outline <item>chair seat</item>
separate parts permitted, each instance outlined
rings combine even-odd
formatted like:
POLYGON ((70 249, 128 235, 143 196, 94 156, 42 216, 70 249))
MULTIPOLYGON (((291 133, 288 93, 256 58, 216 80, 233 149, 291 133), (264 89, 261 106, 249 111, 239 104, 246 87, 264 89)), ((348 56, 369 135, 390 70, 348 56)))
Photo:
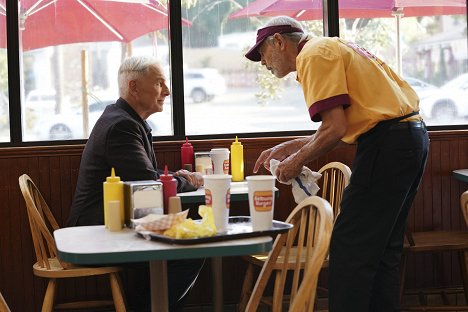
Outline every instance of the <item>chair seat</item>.
POLYGON ((405 241, 404 248, 405 252, 417 252, 438 251, 461 250, 468 249, 468 231, 429 231, 427 232, 413 232, 411 236, 414 243, 414 247, 405 241))
POLYGON ((92 276, 101 275, 118 272, 122 270, 121 268, 117 267, 83 267, 71 265, 67 265, 66 269, 63 268, 62 265, 56 257, 52 258, 49 258, 48 261, 51 269, 41 266, 37 261, 33 266, 33 271, 34 275, 41 277, 50 278, 66 278, 75 277, 92 276))

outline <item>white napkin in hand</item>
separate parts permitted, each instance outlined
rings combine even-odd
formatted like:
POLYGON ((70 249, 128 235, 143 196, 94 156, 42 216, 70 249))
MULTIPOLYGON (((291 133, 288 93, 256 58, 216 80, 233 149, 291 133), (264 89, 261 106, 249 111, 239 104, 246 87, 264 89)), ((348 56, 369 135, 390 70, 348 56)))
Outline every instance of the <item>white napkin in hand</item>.
MULTIPOLYGON (((304 165, 300 174, 296 177, 286 182, 280 182, 284 184, 288 185, 292 184, 292 191, 294 198, 295 202, 298 204, 307 197, 315 195, 320 189, 316 182, 322 176, 320 173, 314 172, 304 165)), ((275 159, 270 159, 270 170, 272 174, 276 176, 276 170, 280 162, 275 159)))

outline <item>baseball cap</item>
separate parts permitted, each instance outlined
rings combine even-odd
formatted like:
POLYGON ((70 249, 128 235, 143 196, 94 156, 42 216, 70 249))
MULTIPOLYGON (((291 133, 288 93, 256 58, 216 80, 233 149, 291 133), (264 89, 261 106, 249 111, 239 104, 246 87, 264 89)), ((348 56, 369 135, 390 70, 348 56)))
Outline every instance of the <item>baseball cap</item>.
POLYGON ((262 44, 265 39, 277 33, 281 34, 286 33, 291 33, 298 32, 302 33, 305 32, 301 29, 290 25, 273 25, 262 28, 258 29, 257 33, 256 42, 254 46, 245 54, 245 57, 252 61, 257 62, 261 60, 260 52, 259 54, 258 50, 259 46, 262 44))

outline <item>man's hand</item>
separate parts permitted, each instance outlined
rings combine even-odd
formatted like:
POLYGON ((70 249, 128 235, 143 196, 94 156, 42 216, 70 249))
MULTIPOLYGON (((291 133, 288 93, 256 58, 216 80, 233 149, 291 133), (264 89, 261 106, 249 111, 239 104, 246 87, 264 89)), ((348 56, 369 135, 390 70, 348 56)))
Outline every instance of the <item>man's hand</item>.
POLYGON ((281 144, 268 149, 263 151, 258 158, 255 164, 253 171, 255 173, 257 173, 261 165, 263 165, 269 172, 270 170, 270 160, 272 159, 276 159, 280 161, 284 160, 285 158, 289 156, 289 154, 288 149, 286 145, 281 145, 281 144))
POLYGON ((270 160, 275 159, 281 161, 285 159, 292 154, 296 152, 305 144, 311 140, 314 137, 312 136, 309 137, 299 138, 282 143, 264 151, 260 155, 257 160, 254 167, 253 172, 257 173, 262 164, 269 172, 270 170, 270 160))
POLYGON ((204 182, 204 180, 202 174, 198 172, 191 172, 184 169, 182 169, 175 172, 175 173, 176 176, 180 176, 185 178, 190 184, 197 188, 203 186, 204 182))
POLYGON ((275 173, 279 182, 286 182, 300 175, 300 174, 302 170, 303 164, 294 159, 294 154, 281 161, 279 164, 277 168, 275 173))

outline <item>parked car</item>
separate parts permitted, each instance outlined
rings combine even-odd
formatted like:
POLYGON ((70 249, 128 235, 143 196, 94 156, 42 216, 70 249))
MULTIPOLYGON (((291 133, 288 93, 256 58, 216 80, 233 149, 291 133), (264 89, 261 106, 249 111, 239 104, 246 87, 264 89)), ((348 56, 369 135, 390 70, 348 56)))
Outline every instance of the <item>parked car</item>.
POLYGON ((445 84, 437 91, 421 100, 420 107, 423 116, 429 119, 433 118, 441 122, 448 122, 458 117, 463 117, 468 116, 468 72, 453 79, 445 84))
MULTIPOLYGON (((49 114, 55 112, 56 102, 56 91, 53 89, 34 89, 29 92, 26 96, 25 101, 25 107, 28 111, 37 113, 42 114, 49 114)), ((65 95, 62 100, 62 105, 69 107, 69 98, 65 95)))
MULTIPOLYGON (((41 115, 42 118, 37 122, 35 129, 38 140, 58 140, 81 139, 86 139, 83 130, 83 121, 82 112, 79 110, 74 112, 51 115, 41 115)), ((155 114, 152 115, 147 121, 152 129, 153 135, 167 135, 172 134, 171 126, 172 122, 170 116, 152 117, 159 114, 170 115, 170 108, 167 108, 169 112, 164 114, 164 112, 155 114)), ((90 104, 88 109, 89 131, 90 132, 107 105, 115 103, 115 100, 96 100, 90 104)))
POLYGON ((438 90, 438 87, 435 86, 419 79, 412 77, 406 77, 404 78, 408 83, 415 91, 418 95, 420 99, 420 100, 428 96, 433 94, 435 90, 438 90))
POLYGON ((217 69, 213 68, 202 68, 198 69, 188 69, 184 70, 184 90, 185 96, 192 98, 193 102, 198 103, 207 101, 211 101, 215 96, 223 94, 226 92, 226 85, 225 80, 219 73, 217 69))

